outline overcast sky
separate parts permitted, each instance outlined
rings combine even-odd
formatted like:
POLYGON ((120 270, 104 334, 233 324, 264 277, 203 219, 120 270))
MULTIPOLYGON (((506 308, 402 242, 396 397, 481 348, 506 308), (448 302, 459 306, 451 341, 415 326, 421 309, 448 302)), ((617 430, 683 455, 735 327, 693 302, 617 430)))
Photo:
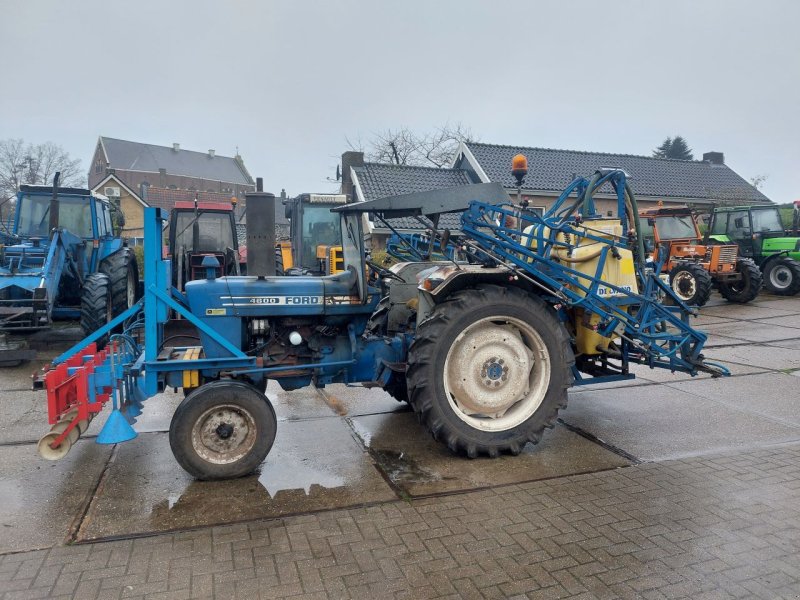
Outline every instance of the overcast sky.
POLYGON ((483 142, 649 155, 666 136, 684 135, 698 159, 706 150, 724 151, 727 163, 742 176, 768 175, 762 191, 778 203, 800 198, 800 3, 795 0, 547 1, 302 1, 0 0, 0 60, 4 83, 0 99, 0 139, 19 137, 31 142, 55 141, 88 166, 98 135, 198 150, 232 156, 238 147, 252 176, 264 176, 266 190, 280 192, 331 191, 336 164, 349 139, 368 139, 372 132, 403 126, 428 131, 449 121, 465 123, 483 142))

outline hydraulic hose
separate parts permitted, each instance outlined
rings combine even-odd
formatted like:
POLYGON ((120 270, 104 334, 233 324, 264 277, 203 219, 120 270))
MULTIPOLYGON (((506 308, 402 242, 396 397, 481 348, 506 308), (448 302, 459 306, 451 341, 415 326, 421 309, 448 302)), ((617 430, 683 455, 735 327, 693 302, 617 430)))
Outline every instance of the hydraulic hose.
POLYGON ((641 224, 638 215, 638 204, 632 190, 626 180, 625 187, 625 196, 630 206, 631 214, 629 218, 632 227, 635 233, 636 243, 636 247, 635 260, 640 270, 643 270, 645 266, 645 254, 643 237, 641 234, 641 224))

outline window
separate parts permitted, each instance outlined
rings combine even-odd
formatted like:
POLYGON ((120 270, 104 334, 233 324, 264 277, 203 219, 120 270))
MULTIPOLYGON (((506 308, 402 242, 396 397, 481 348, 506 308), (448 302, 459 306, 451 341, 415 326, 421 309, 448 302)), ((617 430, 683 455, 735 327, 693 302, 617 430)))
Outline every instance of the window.
POLYGON ((111 216, 111 212, 108 206, 104 205, 103 217, 105 222, 107 232, 113 236, 113 229, 111 216))
POLYGON ((96 163, 95 164, 95 174, 99 174, 103 172, 103 162, 101 159, 97 159, 96 163))
POLYGON ((725 235, 727 228, 727 214, 723 212, 718 212, 714 217, 713 228, 712 226, 711 235, 725 235))
POLYGON ((670 216, 658 217, 656 220, 656 225, 658 229, 659 238, 664 240, 681 239, 695 239, 698 237, 693 218, 689 215, 679 216, 670 216))
POLYGON ((331 212, 330 205, 305 205, 302 207, 303 213, 303 222, 306 228, 302 233, 302 250, 301 265, 312 270, 317 268, 317 245, 340 245, 342 239, 340 214, 331 212))
POLYGON ((217 251, 234 247, 229 212, 219 212, 201 211, 196 220, 194 212, 185 212, 178 215, 175 234, 176 248, 190 250, 197 252, 208 251, 217 251), (197 235, 196 246, 194 239, 195 221, 197 225, 197 235))
POLYGON ((105 220, 103 216, 103 207, 101 202, 95 200, 95 212, 97 220, 97 225, 98 237, 101 237, 107 234, 106 224, 105 220))
POLYGON ((747 210, 743 210, 739 211, 732 211, 728 213, 728 220, 727 231, 729 236, 734 239, 740 239, 749 238, 751 234, 750 218, 747 210))
POLYGON ((783 232, 784 228, 777 208, 768 207, 763 209, 752 209, 752 225, 754 233, 773 232, 783 232))
MULTIPOLYGON (((19 215, 18 234, 26 236, 47 237, 49 233, 50 198, 44 196, 24 195, 18 208, 19 215)), ((59 196, 59 227, 66 229, 74 235, 84 238, 91 238, 93 234, 90 203, 84 198, 72 198, 59 196)))

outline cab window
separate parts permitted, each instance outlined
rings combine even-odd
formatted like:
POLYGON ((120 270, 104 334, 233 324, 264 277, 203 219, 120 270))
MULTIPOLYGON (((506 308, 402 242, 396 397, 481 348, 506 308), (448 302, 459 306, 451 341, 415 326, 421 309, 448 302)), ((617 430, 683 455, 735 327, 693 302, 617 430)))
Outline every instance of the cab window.
POLYGON ((98 238, 106 235, 107 231, 105 221, 103 217, 103 205, 100 201, 95 201, 95 210, 98 238))
POLYGON ((109 207, 106 205, 104 205, 104 211, 103 209, 104 219, 105 223, 107 232, 112 236, 114 232, 113 229, 111 216, 109 207))
POLYGON ((744 210, 742 211, 732 211, 728 213, 728 226, 727 228, 728 234, 731 238, 738 239, 749 238, 751 235, 751 228, 749 215, 748 211, 744 210))

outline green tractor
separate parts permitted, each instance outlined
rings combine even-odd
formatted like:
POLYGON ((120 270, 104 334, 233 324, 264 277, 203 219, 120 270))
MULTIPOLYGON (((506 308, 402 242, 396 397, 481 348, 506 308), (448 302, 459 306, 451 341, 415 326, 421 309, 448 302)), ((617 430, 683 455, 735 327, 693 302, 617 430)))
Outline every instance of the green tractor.
POLYGON ((774 294, 788 296, 797 294, 800 290, 800 240, 796 229, 789 233, 784 227, 778 207, 773 205, 752 206, 715 207, 712 213, 707 235, 711 243, 736 243, 739 247, 741 256, 752 258, 760 268, 763 274, 765 287, 774 294))

